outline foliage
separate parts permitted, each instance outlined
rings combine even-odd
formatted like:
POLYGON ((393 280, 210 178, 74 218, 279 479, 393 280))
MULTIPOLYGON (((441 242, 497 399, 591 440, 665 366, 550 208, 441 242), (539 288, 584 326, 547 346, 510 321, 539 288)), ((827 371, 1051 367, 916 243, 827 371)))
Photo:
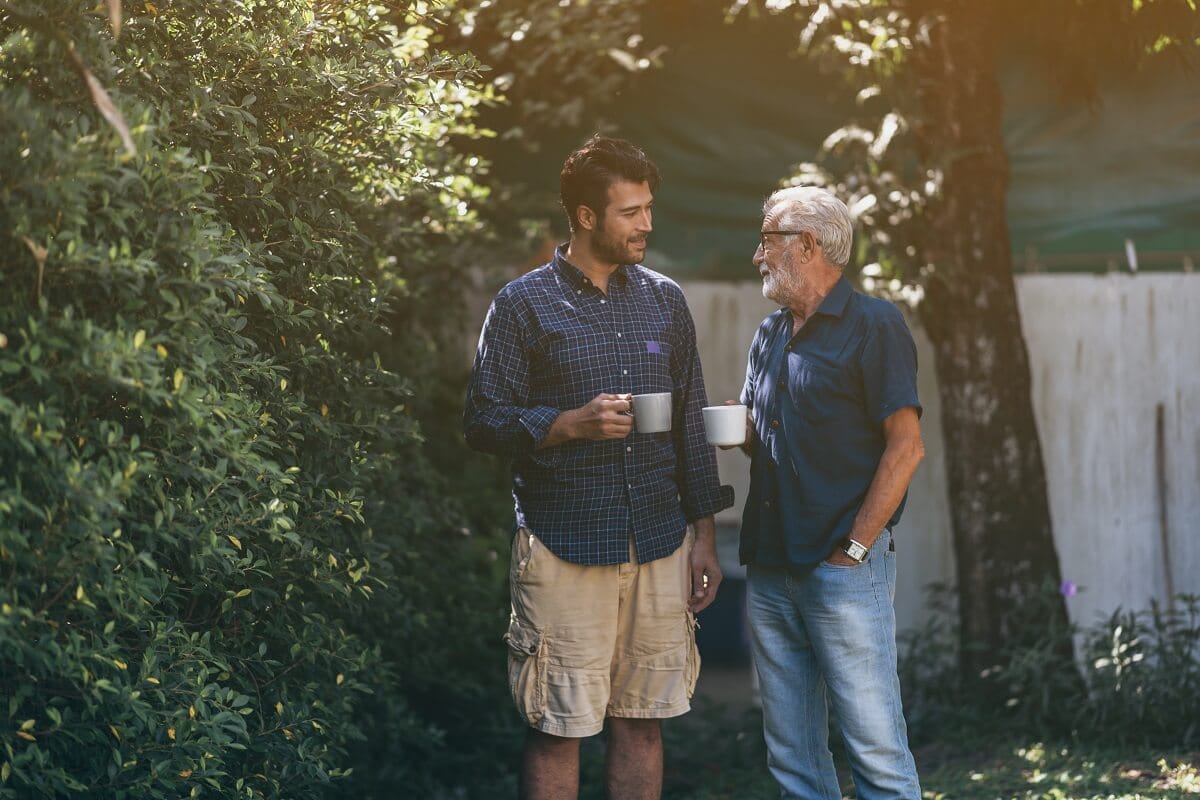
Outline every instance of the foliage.
POLYGON ((923 296, 922 286, 936 271, 952 275, 961 265, 937 260, 926 238, 929 214, 943 213, 945 175, 957 161, 973 155, 937 147, 939 122, 923 106, 922 95, 939 90, 929 85, 930 69, 923 64, 933 31, 953 15, 986 19, 990 45, 1013 60, 1026 61, 1055 85, 1061 102, 1099 106, 1101 84, 1152 60, 1171 60, 1188 69, 1200 59, 1200 17, 1190 0, 1168 0, 1146 3, 1136 0, 1089 4, 1076 0, 965 3, 958 0, 847 0, 732 0, 728 14, 780 14, 797 26, 797 49, 823 69, 843 79, 855 95, 859 112, 826 138, 814 160, 796 165, 786 184, 828 186, 852 207, 862 234, 856 241, 864 288, 916 305, 923 296))
POLYGON ((1084 723, 1089 729, 1107 731, 1116 742, 1175 742, 1182 746, 1200 746, 1200 596, 1179 594, 1166 609, 1156 602, 1148 611, 1115 611, 1107 622, 1089 632, 1083 649, 1089 673, 1090 701, 1084 723))
POLYGON ((441 42, 447 49, 474 53, 493 70, 492 86, 513 110, 499 133, 531 149, 538 149, 545 129, 593 125, 602 128, 612 124, 596 114, 595 100, 615 96, 638 73, 654 67, 665 51, 647 40, 641 29, 642 12, 647 0, 589 0, 585 2, 562 2, 558 0, 474 0, 446 5, 441 15, 444 25, 441 42))
POLYGON ((1041 593, 1020 606, 1020 615, 1010 621, 1023 631, 975 681, 959 672, 959 640, 953 590, 943 585, 930 588, 932 611, 923 627, 902 636, 899 670, 910 730, 915 741, 949 741, 985 725, 990 729, 1062 739, 1068 737, 1103 745, 1200 747, 1200 597, 1179 594, 1166 609, 1155 603, 1147 611, 1115 611, 1108 620, 1082 631, 1072 626, 1068 633, 1083 642, 1079 666, 1084 681, 1067 680, 1056 644, 1063 633, 1045 624, 1060 587, 1044 587, 1041 593))
POLYGON ((447 261, 483 235, 474 212, 483 165, 450 144, 479 134, 469 120, 483 93, 473 81, 474 60, 434 52, 416 3, 199 2, 172 0, 126 6, 120 30, 86 1, 0 4, 0 650, 0 798, 55 797, 87 790, 95 797, 341 797, 352 763, 355 796, 390 796, 401 781, 431 796, 464 779, 458 768, 473 752, 464 717, 499 706, 489 685, 498 665, 476 656, 501 626, 493 530, 471 530, 450 485, 431 467, 413 403, 428 390, 422 364, 441 347, 439 307, 457 306, 447 261))

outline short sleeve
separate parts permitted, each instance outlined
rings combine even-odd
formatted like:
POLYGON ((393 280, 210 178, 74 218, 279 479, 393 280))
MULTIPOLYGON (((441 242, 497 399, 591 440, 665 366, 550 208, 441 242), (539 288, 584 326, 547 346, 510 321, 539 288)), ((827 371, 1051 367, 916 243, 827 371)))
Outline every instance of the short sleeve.
POLYGON ((872 322, 868 330, 861 357, 865 402, 868 415, 877 423, 881 423, 899 409, 912 406, 920 416, 922 410, 917 389, 917 356, 915 342, 901 312, 894 306, 888 305, 888 310, 872 322))

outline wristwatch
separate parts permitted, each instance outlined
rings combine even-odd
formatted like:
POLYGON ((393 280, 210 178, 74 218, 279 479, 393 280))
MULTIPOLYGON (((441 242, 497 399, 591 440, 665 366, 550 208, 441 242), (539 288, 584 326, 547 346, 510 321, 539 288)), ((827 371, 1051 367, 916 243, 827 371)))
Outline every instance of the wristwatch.
POLYGON ((870 549, 855 539, 847 537, 844 541, 842 547, 842 551, 849 557, 856 562, 862 564, 866 559, 870 549))

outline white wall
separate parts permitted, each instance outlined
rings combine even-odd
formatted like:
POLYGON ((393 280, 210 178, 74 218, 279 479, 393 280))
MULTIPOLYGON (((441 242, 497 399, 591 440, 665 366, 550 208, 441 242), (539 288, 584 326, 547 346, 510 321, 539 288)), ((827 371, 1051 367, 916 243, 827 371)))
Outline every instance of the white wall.
MULTIPOLYGON (((1200 281, 1200 274, 1029 275, 1018 277, 1018 292, 1033 374, 1033 397, 1047 468, 1054 529, 1064 576, 1084 588, 1067 602, 1074 621, 1088 626, 1117 607, 1145 608, 1152 597, 1166 601, 1168 567, 1174 592, 1200 593, 1200 281), (1164 428, 1161 483, 1155 441, 1156 407, 1162 403, 1164 428)), ((954 581, 954 566, 946 492, 938 394, 931 345, 917 323, 909 317, 918 348, 927 456, 915 478, 897 538, 899 565, 897 613, 901 628, 921 623, 925 586, 934 581, 954 581)), ((683 287, 695 318, 710 402, 736 398, 744 378, 746 349, 758 323, 775 308, 762 298, 758 281, 745 283, 685 282, 683 287)), ((723 561, 736 563, 736 524, 748 485, 747 460, 736 450, 718 453, 722 481, 736 486, 738 505, 721 516, 723 561)))

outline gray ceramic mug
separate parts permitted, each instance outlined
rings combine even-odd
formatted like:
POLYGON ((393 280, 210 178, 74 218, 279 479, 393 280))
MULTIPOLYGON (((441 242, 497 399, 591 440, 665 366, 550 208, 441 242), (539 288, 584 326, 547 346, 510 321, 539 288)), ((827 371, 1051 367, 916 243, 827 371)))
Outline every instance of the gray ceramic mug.
POLYGON ((632 409, 636 430, 640 433, 654 433, 665 432, 671 430, 672 404, 672 394, 669 392, 632 395, 632 409))

